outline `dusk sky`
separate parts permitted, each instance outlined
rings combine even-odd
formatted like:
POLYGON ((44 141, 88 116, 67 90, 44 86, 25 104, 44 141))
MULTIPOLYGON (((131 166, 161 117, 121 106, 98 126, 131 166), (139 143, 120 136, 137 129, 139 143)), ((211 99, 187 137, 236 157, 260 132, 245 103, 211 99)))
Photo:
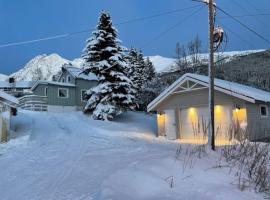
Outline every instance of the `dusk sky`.
MULTIPOLYGON (((114 24, 119 23, 137 18, 149 16, 169 11, 203 4, 189 0, 89 0, 0 0, 0 46, 9 43, 18 42, 75 32, 87 29, 94 29, 97 23, 100 11, 104 9, 110 12, 114 24)), ((173 57, 176 41, 185 44, 192 39, 198 34, 203 43, 203 51, 207 52, 207 32, 208 28, 207 19, 207 7, 202 5, 202 9, 192 16, 187 19, 190 15, 201 7, 195 7, 188 10, 176 12, 166 15, 116 26, 119 32, 119 37, 123 42, 123 46, 141 48, 145 55, 159 55, 167 57, 173 57), (180 24, 166 33, 163 32, 178 23, 180 24), (186 18, 183 23, 179 22, 186 18)), ((46 54, 57 53, 63 57, 69 59, 79 58, 85 45, 85 40, 90 36, 91 31, 68 37, 35 43, 0 48, 0 73, 9 74, 20 69, 33 57, 42 54, 46 54)), ((238 19, 250 27, 269 40, 270 40, 270 0, 216 0, 218 6, 238 19), (245 15, 257 15, 251 17, 245 15)), ((217 25, 221 22, 228 37, 228 42, 225 50, 268 49, 270 45, 246 29, 230 18, 223 18, 226 16, 219 11, 217 13, 217 25)))

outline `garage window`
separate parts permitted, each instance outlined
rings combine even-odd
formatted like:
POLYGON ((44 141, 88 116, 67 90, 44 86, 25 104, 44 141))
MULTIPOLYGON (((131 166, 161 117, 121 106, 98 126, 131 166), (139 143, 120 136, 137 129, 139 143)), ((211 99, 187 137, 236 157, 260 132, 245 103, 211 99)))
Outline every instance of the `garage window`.
POLYGON ((268 117, 268 109, 267 105, 260 105, 260 109, 261 117, 268 117))
POLYGON ((59 88, 58 91, 58 98, 68 98, 68 89, 63 88, 59 88))

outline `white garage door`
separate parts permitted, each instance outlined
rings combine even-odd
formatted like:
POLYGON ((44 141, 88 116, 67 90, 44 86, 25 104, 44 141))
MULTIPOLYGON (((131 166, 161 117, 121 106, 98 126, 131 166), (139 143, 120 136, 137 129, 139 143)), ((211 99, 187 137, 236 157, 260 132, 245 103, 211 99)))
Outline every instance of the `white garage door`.
POLYGON ((171 139, 172 140, 177 138, 176 133, 176 127, 175 114, 175 110, 166 110, 164 111, 165 113, 165 132, 167 139, 171 139))
MULTIPOLYGON (((196 142, 201 143, 207 142, 208 129, 209 123, 209 118, 208 107, 193 107, 195 108, 181 109, 180 112, 180 138, 184 141, 189 142, 187 143, 192 143, 196 142)), ((215 106, 215 123, 216 137, 216 141, 218 144, 219 140, 222 140, 228 138, 228 132, 231 122, 231 111, 230 106, 215 106)))

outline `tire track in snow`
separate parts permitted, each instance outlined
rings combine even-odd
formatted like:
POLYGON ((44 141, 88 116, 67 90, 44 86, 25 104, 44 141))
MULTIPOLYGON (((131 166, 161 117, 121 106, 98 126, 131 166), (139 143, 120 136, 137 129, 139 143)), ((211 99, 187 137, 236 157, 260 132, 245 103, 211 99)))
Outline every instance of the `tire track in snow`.
MULTIPOLYGON (((68 158, 71 160, 68 164, 65 164, 65 168, 68 168, 65 170, 59 170, 60 172, 56 179, 49 187, 45 189, 45 193, 49 194, 49 196, 42 197, 42 198, 49 199, 58 199, 55 197, 57 194, 57 190, 62 184, 65 180, 67 177, 71 175, 74 169, 83 156, 86 149, 86 144, 87 140, 83 137, 85 135, 82 133, 77 133, 79 134, 72 135, 76 140, 79 136, 79 141, 74 143, 74 138, 69 138, 72 140, 72 144, 75 145, 75 148, 73 147, 68 148, 71 149, 70 154, 72 158, 68 158), (74 151, 76 148, 77 150, 76 146, 79 146, 78 150, 74 151)), ((66 134, 71 134, 77 131, 71 131, 70 127, 63 126, 61 122, 56 118, 54 116, 54 121, 57 125, 59 129, 63 130, 66 134)), ((72 119, 72 123, 68 123, 66 122, 63 124, 71 124, 75 122, 72 119)))

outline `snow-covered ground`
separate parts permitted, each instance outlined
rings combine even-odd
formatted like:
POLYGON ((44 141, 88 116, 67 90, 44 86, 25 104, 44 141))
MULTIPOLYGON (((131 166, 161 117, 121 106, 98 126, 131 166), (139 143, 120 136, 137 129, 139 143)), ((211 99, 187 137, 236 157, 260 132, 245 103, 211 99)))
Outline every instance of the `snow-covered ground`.
POLYGON ((66 113, 42 113, 26 111, 20 111, 17 117, 13 119, 12 125, 14 132, 9 143, 0 145, 0 200, 48 200, 52 199, 59 200, 99 200, 108 199, 119 200, 123 199, 172 200, 178 199, 185 200, 240 200, 263 199, 262 195, 249 191, 239 191, 234 183, 236 178, 229 174, 229 168, 215 168, 218 155, 213 154, 197 160, 193 167, 183 171, 184 158, 176 159, 175 154, 179 144, 155 137, 155 120, 154 116, 138 113, 129 113, 123 115, 113 122, 104 122, 91 120, 80 112, 66 113), (174 182, 170 188, 172 178, 174 182))

